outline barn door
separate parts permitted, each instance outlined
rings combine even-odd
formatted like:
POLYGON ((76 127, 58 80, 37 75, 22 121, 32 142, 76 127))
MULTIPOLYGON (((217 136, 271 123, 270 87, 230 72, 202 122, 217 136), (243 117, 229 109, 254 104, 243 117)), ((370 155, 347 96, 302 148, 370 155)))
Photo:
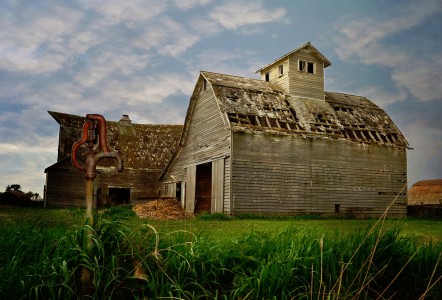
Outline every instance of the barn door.
POLYGON ((184 207, 187 212, 193 213, 195 208, 195 194, 196 172, 196 166, 190 166, 186 168, 186 176, 187 182, 185 190, 185 203, 184 207))
POLYGON ((223 212, 224 185, 224 159, 218 159, 212 162, 212 176, 212 212, 223 212))
POLYGON ((196 172, 195 195, 195 213, 202 212, 210 212, 212 209, 212 162, 208 162, 196 166, 196 172))

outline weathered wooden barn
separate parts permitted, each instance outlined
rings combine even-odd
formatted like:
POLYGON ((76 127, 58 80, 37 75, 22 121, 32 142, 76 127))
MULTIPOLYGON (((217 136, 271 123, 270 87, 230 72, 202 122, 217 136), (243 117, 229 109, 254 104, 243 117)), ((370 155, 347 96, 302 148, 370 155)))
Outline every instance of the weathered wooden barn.
POLYGON ((178 149, 161 176, 164 185, 163 196, 178 196, 186 210, 190 212, 208 211, 235 214, 247 213, 288 215, 299 214, 350 214, 362 217, 373 217, 382 214, 390 204, 389 216, 405 216, 407 199, 406 188, 407 169, 406 158, 407 141, 393 122, 383 110, 365 97, 324 91, 324 69, 332 64, 311 43, 307 43, 257 71, 261 76, 261 80, 201 71, 190 101, 178 149))
POLYGON ((432 180, 425 180, 419 181, 412 185, 412 186, 408 192, 408 212, 407 210, 409 216, 442 216, 442 179, 434 179, 432 180))
MULTIPOLYGON (((117 122, 108 121, 107 141, 110 149, 121 152, 125 169, 121 174, 115 170, 114 161, 105 159, 99 161, 94 189, 97 205, 105 205, 133 203, 159 197, 160 183, 158 179, 161 172, 165 167, 175 151, 183 126, 179 125, 167 125, 133 124, 127 115, 123 115, 122 119, 117 122)), ((82 127, 86 120, 84 117, 56 112, 48 112, 60 125, 57 162, 46 169, 45 199, 47 206, 62 207, 80 207, 85 206, 85 183, 84 174, 73 167, 70 158, 72 146, 81 136, 82 127)), ((82 147, 83 152, 78 158, 85 157, 86 147, 82 147)))

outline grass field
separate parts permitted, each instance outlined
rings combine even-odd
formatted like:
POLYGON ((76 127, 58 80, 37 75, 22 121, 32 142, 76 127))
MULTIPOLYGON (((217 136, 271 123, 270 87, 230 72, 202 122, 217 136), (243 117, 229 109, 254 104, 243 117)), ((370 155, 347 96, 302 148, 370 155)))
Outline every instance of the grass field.
POLYGON ((141 220, 128 209, 114 209, 100 214, 93 234, 94 246, 90 254, 85 251, 83 240, 89 228, 84 226, 84 210, 0 208, 0 298, 60 299, 81 297, 81 291, 79 279, 83 265, 93 271, 94 275, 92 298, 129 299, 163 298, 174 299, 412 299, 440 299, 442 294, 442 222, 435 220, 407 219, 387 220, 381 223, 376 220, 354 220, 310 217, 281 218, 229 218, 218 215, 204 215, 183 221, 163 221, 141 220))
MULTIPOLYGON (((253 231, 279 231, 290 227, 299 231, 314 231, 319 235, 352 233, 364 230, 375 224, 379 220, 363 220, 313 217, 309 216, 276 218, 248 218, 244 219, 236 218, 225 218, 209 217, 202 217, 183 220, 141 220, 137 218, 128 218, 127 223, 131 226, 135 227, 148 222, 160 232, 165 233, 178 230, 184 230, 210 237, 217 240, 238 238, 253 231)), ((40 209, 18 208, 0 208, 0 224, 14 224, 21 223, 34 224, 39 227, 68 227, 81 224, 83 220, 83 209, 40 209)), ((438 241, 442 242, 442 220, 431 220, 412 218, 405 218, 401 219, 387 219, 384 223, 385 228, 396 228, 400 230, 401 235, 418 239, 421 242, 438 241)))

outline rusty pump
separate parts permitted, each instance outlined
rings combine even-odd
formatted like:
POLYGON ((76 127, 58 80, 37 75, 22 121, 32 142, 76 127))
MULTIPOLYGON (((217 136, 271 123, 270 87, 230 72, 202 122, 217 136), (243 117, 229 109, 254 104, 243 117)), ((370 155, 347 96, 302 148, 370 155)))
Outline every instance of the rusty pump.
MULTIPOLYGON (((106 158, 112 158, 116 159, 116 167, 119 172, 123 172, 123 162, 119 152, 113 152, 109 151, 106 140, 106 121, 104 117, 98 114, 87 114, 86 117, 87 120, 83 126, 82 135, 81 139, 74 143, 71 154, 72 165, 79 170, 85 172, 86 186, 86 218, 89 226, 94 227, 94 217, 93 213, 94 205, 94 180, 96 177, 97 172, 96 168, 99 160, 106 158), (86 154, 85 166, 83 166, 78 162, 77 155, 80 145, 87 143, 89 149, 86 154)), ((92 291, 91 285, 92 279, 92 271, 84 267, 83 266, 82 277, 82 289, 83 297, 91 295, 92 291)), ((87 236, 86 245, 86 250, 90 253, 93 243, 89 232, 87 236)))

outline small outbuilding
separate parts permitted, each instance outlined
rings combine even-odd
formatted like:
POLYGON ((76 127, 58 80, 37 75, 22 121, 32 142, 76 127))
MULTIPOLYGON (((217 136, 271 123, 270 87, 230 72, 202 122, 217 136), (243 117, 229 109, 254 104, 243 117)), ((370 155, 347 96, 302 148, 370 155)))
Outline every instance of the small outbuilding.
POLYGON ((433 180, 424 180, 416 182, 408 191, 408 216, 442 216, 442 179, 435 179, 433 180))
POLYGON ((354 215, 360 217, 376 217, 388 210, 388 216, 402 217, 406 215, 407 192, 406 185, 407 172, 406 151, 409 145, 400 131, 384 110, 365 97, 334 92, 324 91, 324 69, 332 64, 311 43, 307 43, 258 70, 261 80, 205 71, 201 71, 190 101, 183 130, 177 150, 161 176, 164 183, 163 196, 179 198, 187 212, 218 212, 232 214, 246 213, 288 215, 303 214, 338 215, 354 215))

